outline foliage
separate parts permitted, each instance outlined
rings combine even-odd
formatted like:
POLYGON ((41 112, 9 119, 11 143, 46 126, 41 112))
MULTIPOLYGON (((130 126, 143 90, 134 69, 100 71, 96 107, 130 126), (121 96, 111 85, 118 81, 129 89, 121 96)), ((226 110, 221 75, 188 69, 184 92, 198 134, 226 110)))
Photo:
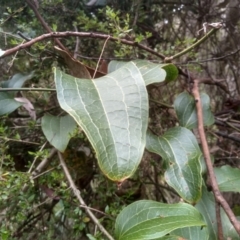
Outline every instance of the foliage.
MULTIPOLYGON (((238 234, 225 211, 220 207, 223 235, 219 237, 218 217, 216 211, 218 204, 209 185, 210 174, 206 171, 205 153, 196 130, 199 125, 199 118, 196 108, 197 100, 202 102, 203 121, 212 155, 212 162, 217 182, 222 192, 239 192, 239 169, 233 158, 223 163, 220 159, 227 159, 234 154, 238 157, 237 143, 229 149, 228 142, 216 136, 230 137, 221 129, 239 131, 238 101, 234 98, 223 102, 220 96, 229 93, 230 86, 217 79, 223 73, 213 72, 206 78, 210 68, 228 69, 235 66, 215 64, 207 70, 200 58, 210 58, 209 49, 221 56, 228 56, 226 52, 217 52, 216 47, 221 41, 203 42, 204 37, 196 26, 203 25, 204 1, 195 1, 191 4, 154 3, 148 0, 127 2, 123 1, 28 1, 3 2, 0 11, 0 67, 2 71, 0 97, 0 239, 121 239, 219 239, 239 239, 238 234), (47 31, 96 32, 114 37, 115 41, 108 38, 94 38, 71 37, 42 40, 6 57, 7 50, 36 38, 47 31), (192 96, 193 83, 195 78, 200 78, 202 92, 199 100, 192 96), (171 57, 191 46, 195 46, 172 64, 171 57), (151 53, 150 48, 163 55, 162 62, 151 53), (195 28, 189 29, 184 25, 186 17, 195 28), (65 161, 69 173, 65 171, 61 161, 65 161), (199 16, 193 19, 192 15, 199 16)), ((238 215, 239 202, 233 200, 230 206, 238 215)), ((239 140, 234 134, 231 139, 239 140)))

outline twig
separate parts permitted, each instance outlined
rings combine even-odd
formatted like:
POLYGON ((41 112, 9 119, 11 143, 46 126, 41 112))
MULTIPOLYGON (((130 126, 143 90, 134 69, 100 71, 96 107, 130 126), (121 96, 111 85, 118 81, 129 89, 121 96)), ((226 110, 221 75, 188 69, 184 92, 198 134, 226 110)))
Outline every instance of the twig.
MULTIPOLYGON (((10 70, 13 65, 14 61, 15 60, 18 53, 18 50, 13 57, 13 58, 10 63, 9 66, 8 70, 7 68, 7 72, 8 74, 10 70)), ((22 41, 22 43, 20 45, 24 43, 24 41, 22 41)))
POLYGON ((16 91, 51 91, 55 92, 56 90, 57 89, 42 88, 0 88, 0 92, 16 91))
POLYGON ((50 152, 48 156, 43 160, 41 162, 37 167, 32 173, 32 178, 33 178, 44 170, 44 169, 48 164, 49 162, 53 157, 56 153, 57 151, 54 147, 50 152))
MULTIPOLYGON (((217 204, 219 203, 227 215, 230 221, 239 235, 240 235, 240 224, 231 209, 226 201, 223 197, 219 189, 214 172, 211 160, 210 153, 208 146, 204 129, 203 120, 202 105, 198 87, 199 83, 199 79, 195 79, 192 91, 192 93, 195 99, 196 105, 198 124, 198 129, 201 142, 205 161, 206 163, 207 168, 211 186, 212 188, 216 203, 217 204)), ((218 226, 219 229, 222 226, 218 226)))
MULTIPOLYGON (((36 161, 37 160, 39 156, 36 156, 33 161, 30 168, 29 167, 28 173, 31 173, 32 170, 34 165, 35 165, 36 161)), ((48 142, 47 140, 41 147, 39 151, 40 152, 42 152, 44 148, 48 142)))
MULTIPOLYGON (((73 57, 76 59, 77 58, 78 48, 79 50, 79 46, 80 40, 79 42, 79 37, 76 37, 76 41, 74 53, 73 57)), ((76 32, 78 32, 78 28, 74 25, 74 28, 76 32)))
POLYGON ((204 42, 205 41, 218 30, 218 28, 214 28, 212 29, 205 35, 195 43, 189 47, 178 53, 170 57, 167 57, 165 60, 165 62, 173 61, 172 60, 177 58, 187 53, 188 52, 189 52, 194 48, 198 46, 204 42))
POLYGON ((86 37, 93 38, 105 39, 109 38, 109 40, 117 42, 122 42, 120 43, 124 44, 137 47, 146 51, 162 59, 165 59, 165 56, 162 54, 157 52, 150 48, 136 42, 127 40, 125 39, 121 39, 105 34, 89 32, 74 32, 68 31, 66 32, 54 32, 46 34, 44 34, 35 38, 30 41, 7 50, 6 50, 4 54, 0 56, 0 58, 2 58, 13 54, 18 51, 29 47, 36 43, 45 39, 54 38, 71 37, 69 36, 75 37, 77 37, 88 38, 86 37))
POLYGON ((80 193, 80 192, 77 188, 70 174, 65 162, 61 153, 59 152, 58 151, 58 156, 64 172, 72 190, 74 194, 77 198, 80 204, 81 207, 81 205, 86 206, 85 208, 87 213, 92 220, 98 227, 101 232, 110 240, 114 240, 114 239, 101 224, 89 208, 87 208, 87 206, 81 196, 80 193))
POLYGON ((105 48, 108 40, 109 40, 110 36, 107 36, 109 37, 105 40, 101 53, 97 63, 96 68, 95 70, 92 78, 94 79, 97 72, 98 67, 100 62, 105 48))
POLYGON ((218 131, 219 132, 215 132, 215 134, 219 135, 217 136, 222 136, 223 137, 231 140, 236 142, 240 143, 240 138, 232 136, 231 136, 228 134, 218 131))
MULTIPOLYGON (((34 12, 37 18, 41 23, 44 28, 50 33, 52 32, 52 31, 43 18, 38 11, 36 6, 32 0, 26 0, 26 1, 29 6, 34 12)), ((56 44, 62 49, 66 51, 68 51, 58 39, 55 39, 56 44)))

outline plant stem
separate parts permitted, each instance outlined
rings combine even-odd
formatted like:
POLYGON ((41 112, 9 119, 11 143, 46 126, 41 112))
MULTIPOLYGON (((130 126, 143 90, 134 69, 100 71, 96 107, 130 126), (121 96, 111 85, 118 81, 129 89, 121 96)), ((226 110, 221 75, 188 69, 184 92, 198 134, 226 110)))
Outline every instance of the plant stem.
MULTIPOLYGON (((201 142, 203 152, 205 161, 207 168, 210 182, 215 199, 216 204, 220 204, 223 209, 228 217, 230 221, 239 235, 240 235, 240 224, 238 220, 231 209, 229 205, 223 197, 219 189, 216 178, 214 172, 211 160, 210 153, 206 137, 204 128, 203 119, 202 105, 200 96, 199 91, 199 83, 202 80, 196 79, 195 78, 192 93, 195 99, 198 123, 198 130, 201 142)), ((223 239, 222 232, 222 226, 218 224, 218 229, 218 233, 221 234, 218 238, 219 239, 223 239)), ((220 219, 218 219, 218 223, 220 222, 220 219)), ((216 217, 218 213, 219 212, 216 212, 216 217)))
POLYGON ((16 91, 56 91, 56 89, 44 88, 0 88, 0 92, 16 91))
POLYGON ((206 40, 218 30, 218 28, 214 28, 212 29, 205 35, 195 43, 189 47, 178 53, 168 58, 166 58, 167 61, 175 59, 187 53, 188 52, 189 52, 194 48, 198 46, 204 42, 206 40))
POLYGON ((88 208, 83 199, 81 196, 80 192, 77 188, 70 174, 65 162, 61 153, 59 152, 58 151, 58 156, 64 172, 72 190, 74 194, 77 198, 80 204, 83 205, 87 213, 92 220, 98 227, 101 232, 110 240, 114 240, 114 239, 101 224, 89 208, 88 208))

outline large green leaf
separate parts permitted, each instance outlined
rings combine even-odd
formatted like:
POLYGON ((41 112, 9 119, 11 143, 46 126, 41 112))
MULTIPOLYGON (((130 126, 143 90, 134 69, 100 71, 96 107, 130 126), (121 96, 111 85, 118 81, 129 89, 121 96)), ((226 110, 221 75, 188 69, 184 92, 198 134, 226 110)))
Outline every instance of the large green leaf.
MULTIPOLYGON (((166 81, 164 80, 170 81, 175 80, 178 75, 178 71, 175 65, 171 64, 159 64, 153 63, 149 61, 143 60, 135 60, 133 61, 139 69, 141 73, 146 85, 148 85, 152 83, 156 83, 166 81)), ((128 64, 126 62, 113 60, 109 63, 108 68, 108 72, 110 73, 120 68, 126 64, 128 64)))
POLYGON ((62 152, 64 152, 67 146, 71 136, 76 128, 76 123, 73 118, 69 115, 58 117, 47 114, 42 118, 41 126, 44 134, 49 142, 57 149, 62 152))
POLYGON ((219 168, 214 168, 214 172, 217 179, 218 184, 220 189, 220 191, 227 192, 231 192, 229 191, 236 192, 240 192, 240 169, 236 168, 233 168, 229 166, 223 166, 219 168))
POLYGON ((159 137, 153 135, 149 133, 147 135, 147 140, 146 147, 148 151, 156 153, 160 155, 167 163, 167 169, 165 173, 165 178, 168 184, 174 188, 184 200, 192 203, 196 203, 201 196, 201 189, 202 183, 201 170, 200 159, 202 155, 195 137, 191 131, 185 128, 181 127, 176 127, 168 130, 163 136, 159 137))
POLYGON ((108 75, 94 80, 84 79, 78 79, 70 76, 56 69, 55 70, 55 78, 58 100, 62 108, 70 114, 83 129, 96 152, 99 165, 104 174, 109 178, 115 181, 122 181, 132 175, 138 166, 142 157, 145 146, 147 125, 148 121, 148 97, 144 81, 140 72, 136 65, 130 62, 118 70, 108 75))
POLYGON ((22 105, 23 105, 23 103, 16 101, 13 96, 5 92, 0 92, 0 116, 6 114, 8 114, 12 112, 22 105))
MULTIPOLYGON (((207 191, 205 186, 204 185, 202 192, 202 197, 195 207, 199 210, 203 216, 207 224, 209 233, 209 240, 218 240, 217 233, 217 224, 216 215, 215 200, 213 194, 207 191)), ((239 240, 239 238, 238 234, 230 222, 229 219, 223 210, 221 208, 221 217, 224 235, 224 239, 239 240)))
POLYGON ((157 239, 164 236, 174 230, 180 228, 191 226, 201 226, 205 225, 205 224, 201 215, 194 207, 190 205, 185 203, 171 204, 166 204, 153 201, 149 200, 142 200, 133 203, 126 207, 122 211, 118 216, 116 220, 115 227, 115 234, 118 240, 138 240, 157 239))
MULTIPOLYGON (((180 123, 180 125, 189 129, 197 128, 197 118, 195 105, 195 101, 194 97, 186 92, 182 92, 184 93, 179 94, 175 100, 174 103, 174 107, 180 123)), ((211 111, 210 106, 210 100, 208 95, 204 93, 201 93, 200 96, 202 104, 203 114, 204 126, 209 126, 213 124, 214 122, 214 117, 211 111)))

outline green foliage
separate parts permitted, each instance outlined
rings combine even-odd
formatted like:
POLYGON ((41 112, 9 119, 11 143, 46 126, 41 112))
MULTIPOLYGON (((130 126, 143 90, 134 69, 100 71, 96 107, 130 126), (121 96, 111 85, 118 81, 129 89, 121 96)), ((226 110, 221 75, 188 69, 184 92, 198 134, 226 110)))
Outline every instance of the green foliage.
MULTIPOLYGON (((196 38, 188 33, 198 31, 194 29, 181 35, 181 26, 177 28, 180 13, 187 17, 186 4, 176 5, 147 1, 31 1, 37 3, 36 9, 52 31, 68 31, 95 32, 108 34, 118 39, 124 39, 134 42, 136 46, 130 46, 104 39, 66 37, 58 40, 68 49, 69 59, 65 58, 52 39, 43 40, 15 53, 10 58, 4 58, 5 51, 26 41, 19 36, 18 31, 28 38, 34 38, 48 31, 40 23, 34 12, 25 2, 19 0, 14 2, 2 1, 0 8, 0 68, 2 72, 0 84, 2 88, 19 88, 14 91, 0 91, 0 239, 82 239, 99 240, 106 239, 101 229, 97 228, 85 211, 89 207, 104 228, 117 239, 173 239, 190 239, 213 240, 218 239, 214 197, 212 192, 206 190, 206 168, 195 130, 198 121, 195 106, 195 99, 182 88, 191 90, 192 73, 185 83, 182 78, 178 78, 178 69, 187 66, 188 70, 199 74, 204 69, 201 64, 184 63, 189 60, 198 59, 201 49, 193 49, 179 61, 180 65, 161 62, 149 53, 137 48, 139 43, 169 56, 177 53, 196 43, 196 38), (71 176, 87 206, 80 204, 66 179, 57 155, 52 154, 54 148, 61 152, 71 176), (89 79, 96 70, 95 80, 74 77, 70 74, 76 65, 72 66, 73 57, 78 58, 77 70, 82 71, 89 79), (27 100, 28 104, 20 102, 19 97, 27 100), (103 61, 98 62, 100 54, 103 61), (182 204, 180 198, 187 202, 182 204), (22 91, 26 87, 30 91, 22 91)), ((239 192, 239 170, 232 166, 215 166, 214 171, 221 191, 230 192, 239 192)), ((201 93, 204 122, 210 133, 215 130, 213 114, 211 110, 211 94, 201 93)), ((225 213, 221 210, 224 239, 238 239, 239 237, 225 213)), ((239 206, 235 204, 234 213, 239 216, 239 206)), ((192 7, 189 11, 194 12, 195 2, 192 7)), ((216 157, 215 165, 221 163, 216 157)), ((238 151, 234 147, 230 154, 238 151)))
POLYGON ((116 220, 115 234, 117 239, 121 240, 130 239, 128 240, 145 239, 157 239, 164 236, 169 233, 176 229, 185 227, 190 226, 201 226, 205 225, 205 224, 201 215, 195 208, 190 205, 183 203, 174 204, 170 204, 158 203, 153 201, 147 200, 141 200, 133 203, 124 209, 118 216, 116 220), (179 218, 182 221, 178 221, 179 218))

